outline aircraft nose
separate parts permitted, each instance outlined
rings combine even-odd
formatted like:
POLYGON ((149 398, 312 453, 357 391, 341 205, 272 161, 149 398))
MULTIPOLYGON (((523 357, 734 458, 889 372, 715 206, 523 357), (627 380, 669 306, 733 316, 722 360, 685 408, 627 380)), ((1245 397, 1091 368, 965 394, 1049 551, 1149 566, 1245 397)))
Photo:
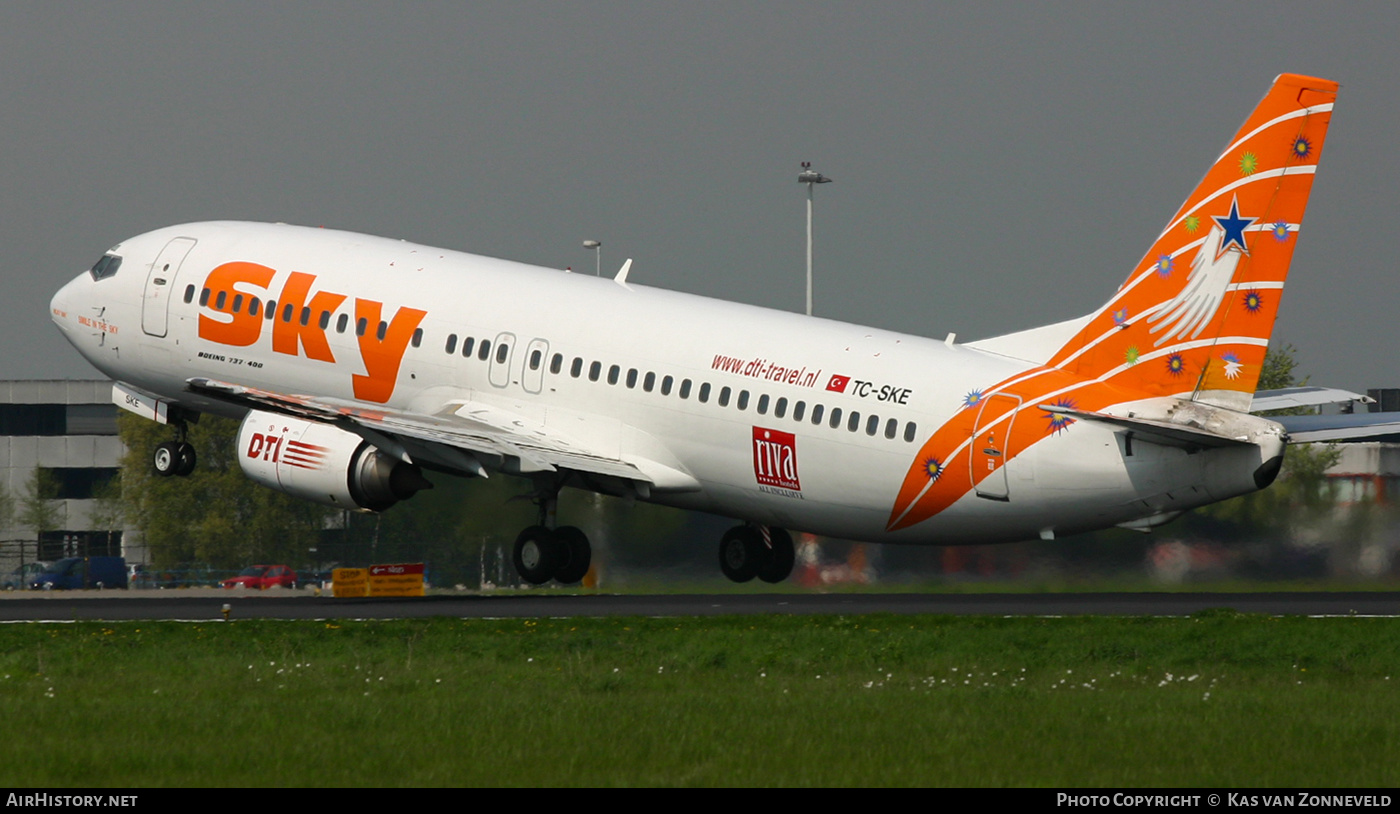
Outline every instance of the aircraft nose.
POLYGON ((72 304, 74 297, 74 289, 83 281, 81 276, 70 281, 58 290, 53 296, 50 302, 50 317, 58 327, 66 332, 72 323, 72 304))

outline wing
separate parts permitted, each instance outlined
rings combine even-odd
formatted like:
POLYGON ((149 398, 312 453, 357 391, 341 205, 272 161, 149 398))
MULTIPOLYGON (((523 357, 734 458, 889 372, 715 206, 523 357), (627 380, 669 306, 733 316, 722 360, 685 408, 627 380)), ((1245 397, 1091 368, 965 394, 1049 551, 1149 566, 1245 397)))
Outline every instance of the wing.
POLYGON ((1255 392, 1249 411, 1256 413, 1261 411, 1348 403, 1353 401, 1370 404, 1376 401, 1369 396, 1339 389, 1316 386, 1302 386, 1273 390, 1263 390, 1255 392))
POLYGON ((1291 443, 1331 442, 1391 442, 1400 441, 1400 413, 1394 412, 1367 413, 1328 415, 1279 416, 1270 419, 1283 425, 1288 433, 1291 443))
POLYGON ((654 491, 697 491, 701 486, 693 476, 674 465, 632 454, 610 454, 599 446, 571 436, 540 421, 480 401, 462 398, 446 400, 431 412, 414 412, 368 407, 353 401, 278 393, 202 378, 191 378, 185 384, 190 391, 226 402, 326 422, 358 435, 388 453, 418 463, 431 463, 437 467, 485 477, 489 470, 521 475, 544 473, 577 474, 601 491, 618 491, 606 488, 608 479, 618 482, 645 499, 654 491))

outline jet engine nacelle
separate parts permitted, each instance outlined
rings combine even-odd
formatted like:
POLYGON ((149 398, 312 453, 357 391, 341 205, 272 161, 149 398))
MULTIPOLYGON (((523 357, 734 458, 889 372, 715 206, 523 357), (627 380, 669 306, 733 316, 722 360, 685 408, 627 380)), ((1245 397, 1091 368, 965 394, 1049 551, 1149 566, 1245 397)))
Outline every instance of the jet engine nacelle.
POLYGON ((254 410, 244 418, 238 437, 239 463, 245 474, 258 483, 297 497, 340 508, 375 512, 382 511, 432 485, 417 466, 386 454, 357 435, 328 424, 254 410))

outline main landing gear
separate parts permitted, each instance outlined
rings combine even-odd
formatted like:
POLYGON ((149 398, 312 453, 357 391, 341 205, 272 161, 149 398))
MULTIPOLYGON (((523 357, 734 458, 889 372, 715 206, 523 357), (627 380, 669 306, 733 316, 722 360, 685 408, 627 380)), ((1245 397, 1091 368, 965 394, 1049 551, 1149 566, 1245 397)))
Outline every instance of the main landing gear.
POLYGON ((187 477, 194 472, 197 461, 194 447, 185 440, 187 426, 181 422, 176 424, 177 440, 164 442, 158 445, 153 452, 152 463, 155 474, 162 477, 178 476, 187 477))
POLYGON ((536 500, 540 510, 540 523, 523 530, 516 539, 513 552, 513 562, 521 578, 532 585, 541 585, 553 579, 564 585, 580 582, 588 572, 591 561, 591 546, 585 533, 574 526, 554 527, 558 487, 551 485, 541 490, 536 500))
POLYGON ((762 526, 742 525, 729 529, 722 538, 719 551, 720 566, 725 576, 732 581, 740 583, 749 581, 755 577, 769 583, 778 583, 787 579, 793 570, 795 553, 791 536, 784 529, 762 526))

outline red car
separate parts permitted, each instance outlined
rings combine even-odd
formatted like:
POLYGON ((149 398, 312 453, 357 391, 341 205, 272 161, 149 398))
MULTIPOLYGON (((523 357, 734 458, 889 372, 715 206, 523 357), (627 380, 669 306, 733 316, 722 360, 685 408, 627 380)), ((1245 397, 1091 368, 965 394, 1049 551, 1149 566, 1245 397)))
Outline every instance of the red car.
POLYGON ((255 565, 246 568, 233 578, 223 580, 221 584, 225 588, 253 588, 261 590, 274 587, 296 588, 298 578, 295 571, 286 565, 255 565))

